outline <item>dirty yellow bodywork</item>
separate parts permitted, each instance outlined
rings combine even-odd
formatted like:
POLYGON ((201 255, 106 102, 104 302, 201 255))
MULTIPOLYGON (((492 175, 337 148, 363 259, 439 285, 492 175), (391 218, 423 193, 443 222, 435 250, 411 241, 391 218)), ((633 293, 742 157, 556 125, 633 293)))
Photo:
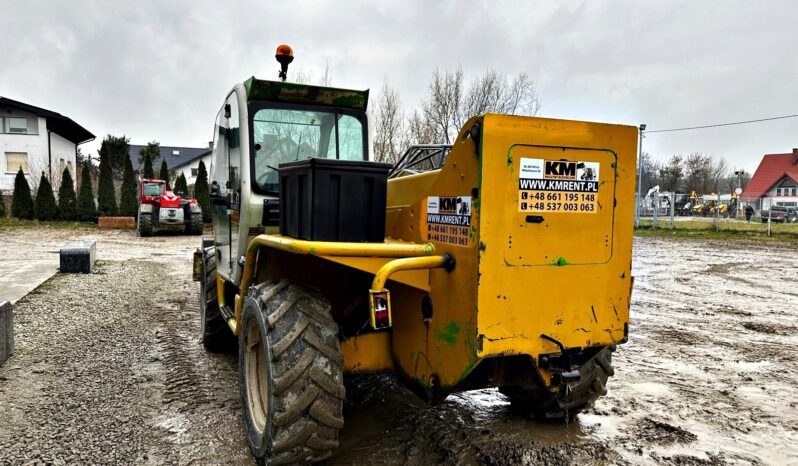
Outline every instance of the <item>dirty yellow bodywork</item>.
MULTIPOLYGON (((629 313, 633 211, 637 134, 635 127, 584 122, 487 114, 468 121, 454 143, 445 165, 438 170, 389 179, 385 243, 325 243, 295 240, 277 235, 262 235, 253 239, 247 252, 239 296, 243 296, 260 267, 259 254, 269 255, 268 263, 286 262, 279 254, 311 256, 335 266, 342 266, 374 278, 375 285, 390 290, 393 326, 390 330, 354 335, 341 342, 346 372, 369 372, 395 370, 425 390, 453 391, 487 358, 527 354, 536 366, 540 355, 559 352, 555 339, 567 348, 603 347, 625 342, 629 313), (454 258, 454 267, 442 267, 442 257, 454 258)), ((551 374, 540 368, 539 378, 548 384, 551 374)), ((240 318, 241 301, 236 299, 235 320, 240 318)), ((274 276, 282 272, 275 269, 263 276, 274 276)), ((319 277, 335 283, 336 277, 319 277)))
MULTIPOLYGON (((393 351, 395 361, 405 375, 427 387, 436 384, 445 389, 457 386, 484 358, 521 354, 537 359, 539 355, 559 352, 555 344, 540 337, 545 334, 572 348, 613 345, 625 340, 631 285, 631 252, 637 132, 635 127, 548 119, 495 115, 470 120, 459 135, 442 170, 390 180, 388 190, 388 236, 410 241, 430 241, 438 254, 452 254, 458 263, 453 271, 430 270, 430 293, 434 310, 432 318, 426 322, 419 318, 418 303, 423 294, 410 289, 391 290, 393 305, 393 351), (594 210, 542 212, 521 209, 522 195, 519 183, 522 163, 530 160, 587 162, 598 167, 597 192, 591 201, 577 203, 594 210), (440 233, 439 225, 428 223, 429 197, 470 198, 471 214, 467 227, 440 233), (470 137, 470 129, 476 123, 480 124, 479 142, 470 137)), ((542 371, 541 375, 547 382, 550 375, 542 371)))

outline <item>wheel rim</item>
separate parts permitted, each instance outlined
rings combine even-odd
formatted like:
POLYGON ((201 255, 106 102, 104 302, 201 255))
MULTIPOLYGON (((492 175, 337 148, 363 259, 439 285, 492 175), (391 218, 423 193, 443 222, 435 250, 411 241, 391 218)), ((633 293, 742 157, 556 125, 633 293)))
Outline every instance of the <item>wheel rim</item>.
POLYGON ((266 364, 266 353, 264 341, 259 328, 256 322, 250 321, 246 332, 245 373, 248 409, 252 425, 260 434, 265 430, 268 406, 266 392, 267 383, 266 364))

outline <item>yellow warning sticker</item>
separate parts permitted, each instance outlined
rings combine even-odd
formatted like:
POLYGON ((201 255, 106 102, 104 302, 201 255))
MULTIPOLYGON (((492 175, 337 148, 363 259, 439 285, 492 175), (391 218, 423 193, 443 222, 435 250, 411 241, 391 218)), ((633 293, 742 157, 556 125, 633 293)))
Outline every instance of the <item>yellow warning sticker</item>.
POLYGON ((520 212, 573 213, 596 213, 598 193, 600 164, 596 162, 585 162, 565 160, 554 160, 521 158, 520 163, 518 204, 520 212))

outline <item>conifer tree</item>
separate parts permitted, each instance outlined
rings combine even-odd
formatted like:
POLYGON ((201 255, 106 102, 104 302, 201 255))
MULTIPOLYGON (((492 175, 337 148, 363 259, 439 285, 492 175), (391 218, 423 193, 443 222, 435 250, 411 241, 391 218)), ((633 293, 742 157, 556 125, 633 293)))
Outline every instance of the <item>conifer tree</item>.
POLYGON ((100 216, 113 216, 117 214, 117 207, 113 177, 112 164, 110 159, 110 155, 106 155, 100 152, 100 161, 98 185, 98 212, 100 216))
POLYGON ((44 221, 48 221, 56 219, 58 214, 57 206, 51 184, 43 172, 42 172, 34 204, 34 212, 36 220, 44 221))
POLYGON ((6 215, 5 201, 1 189, 0 191, 0 218, 4 218, 6 215))
POLYGON ((171 190, 171 186, 170 182, 168 169, 167 164, 165 160, 163 160, 160 167, 159 178, 160 179, 166 182, 166 190, 171 190))
POLYGON ((20 219, 33 219, 34 205, 29 185, 26 179, 21 167, 20 167, 16 175, 15 180, 11 212, 13 217, 20 219))
POLYGON ((155 178, 152 159, 149 153, 145 153, 144 158, 142 174, 142 179, 153 179, 155 178))
POLYGON ((77 214, 78 220, 85 221, 97 221, 97 211, 93 194, 91 179, 91 171, 88 161, 83 163, 81 175, 81 180, 77 204, 77 214))
POLYGON ((59 219, 70 221, 77 219, 77 200, 73 182, 69 169, 65 168, 62 175, 61 184, 59 188, 58 205, 58 213, 59 219))
POLYGON ((119 210, 120 215, 125 216, 130 216, 134 217, 137 215, 138 205, 136 179, 133 170, 132 163, 128 157, 125 162, 121 190, 121 196, 119 210))
POLYGON ((190 197, 189 195, 187 181, 183 173, 182 173, 175 179, 174 190, 175 193, 180 193, 184 197, 190 197))
POLYGON ((208 174, 204 162, 200 160, 198 168, 198 173, 196 182, 194 186, 194 197, 197 201, 202 211, 203 221, 206 223, 210 222, 211 218, 211 205, 209 195, 208 174))

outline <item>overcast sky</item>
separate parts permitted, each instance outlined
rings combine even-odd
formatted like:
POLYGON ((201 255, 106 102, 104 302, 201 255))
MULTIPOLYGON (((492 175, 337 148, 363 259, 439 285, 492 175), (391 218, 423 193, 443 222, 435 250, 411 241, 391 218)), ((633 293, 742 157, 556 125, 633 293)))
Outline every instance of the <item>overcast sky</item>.
MULTIPOLYGON (((252 75, 275 80, 278 66, 273 57, 277 44, 289 43, 297 56, 292 67, 319 75, 328 63, 334 86, 379 90, 385 76, 399 92, 407 109, 418 104, 433 69, 461 66, 467 77, 491 68, 510 74, 524 71, 535 80, 542 103, 541 116, 638 125, 645 122, 651 130, 753 119, 798 113, 798 1, 585 1, 551 2, 531 1, 437 2, 423 1, 259 1, 239 2, 201 1, 136 2, 40 1, 3 1, 0 48, 0 95, 68 115, 99 137, 82 148, 94 154, 104 134, 125 134, 137 145, 155 139, 165 145, 204 146, 211 139, 213 119, 228 89, 252 75)), ((798 118, 733 127, 678 133, 649 134, 643 148, 661 160, 675 153, 698 151, 725 156, 732 166, 754 171, 763 153, 788 152, 798 145, 798 118)))

